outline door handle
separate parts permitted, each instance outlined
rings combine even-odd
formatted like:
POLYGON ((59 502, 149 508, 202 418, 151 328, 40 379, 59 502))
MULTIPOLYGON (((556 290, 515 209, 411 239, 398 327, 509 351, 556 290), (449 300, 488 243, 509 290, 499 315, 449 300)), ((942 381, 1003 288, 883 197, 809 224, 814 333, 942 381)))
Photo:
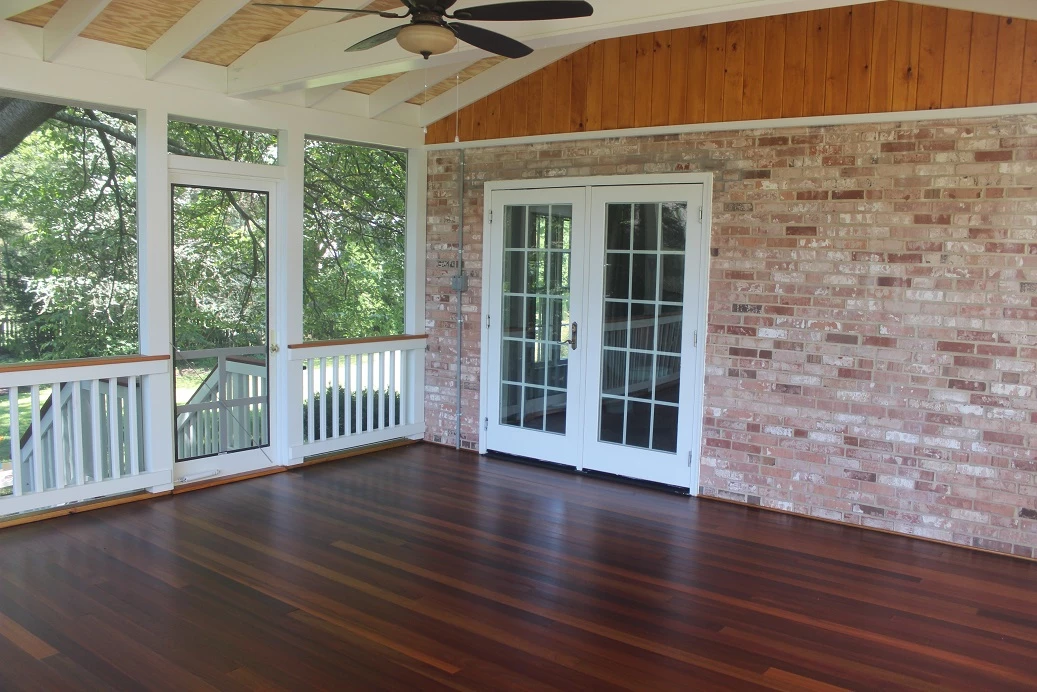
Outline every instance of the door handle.
POLYGON ((571 338, 561 342, 563 344, 568 344, 573 350, 577 350, 578 338, 578 323, 574 322, 571 325, 571 338))

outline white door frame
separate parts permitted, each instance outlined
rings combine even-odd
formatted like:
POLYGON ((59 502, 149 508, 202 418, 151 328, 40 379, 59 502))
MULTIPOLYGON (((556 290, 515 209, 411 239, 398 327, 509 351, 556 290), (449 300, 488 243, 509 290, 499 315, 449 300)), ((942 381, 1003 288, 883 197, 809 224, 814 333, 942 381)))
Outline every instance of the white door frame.
MULTIPOLYGON (((227 476, 254 471, 278 465, 278 451, 286 444, 287 422, 275 403, 281 386, 283 371, 287 370, 287 352, 279 348, 277 335, 284 331, 287 313, 284 297, 287 288, 283 269, 279 266, 284 255, 286 226, 280 214, 280 195, 285 178, 285 168, 280 166, 221 161, 190 157, 169 156, 169 194, 175 186, 221 188, 264 193, 268 195, 267 263, 268 327, 267 341, 268 351, 267 367, 269 427, 269 441, 267 446, 177 462, 175 448, 169 451, 174 460, 174 483, 184 482, 185 478, 213 475, 227 476)), ((170 241, 173 237, 172 214, 170 208, 170 241)), ((174 378, 174 368, 170 367, 170 377, 174 378)), ((171 284, 167 290, 172 294, 171 284)))
MULTIPOLYGON (((689 462, 689 486, 691 495, 698 495, 700 473, 705 381, 705 358, 708 324, 709 279, 708 264, 712 225, 713 173, 690 173, 574 177, 545 179, 489 181, 484 184, 483 253, 483 271, 490 266, 495 251, 499 250, 494 243, 494 234, 489 233, 492 192, 506 190, 533 190, 581 187, 586 188, 588 214, 590 207, 590 198, 594 187, 699 184, 703 186, 703 209, 700 255, 706 263, 699 277, 701 302, 695 329, 700 336, 694 350, 694 357, 690 359, 692 366, 692 405, 695 409, 691 414, 693 440, 689 462)), ((488 409, 489 383, 488 372, 490 347, 486 322, 491 310, 492 285, 484 274, 481 299, 482 346, 480 356, 480 419, 479 452, 484 455, 488 450, 486 440, 486 422, 490 413, 488 409)), ((577 469, 582 471, 582 458, 577 469)))

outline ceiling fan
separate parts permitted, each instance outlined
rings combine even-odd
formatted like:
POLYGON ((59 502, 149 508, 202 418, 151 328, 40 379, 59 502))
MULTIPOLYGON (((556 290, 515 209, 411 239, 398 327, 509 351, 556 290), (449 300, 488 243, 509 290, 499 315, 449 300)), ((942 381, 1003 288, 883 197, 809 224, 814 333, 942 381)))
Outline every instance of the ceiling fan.
POLYGON ((369 37, 347 48, 347 52, 367 50, 394 39, 406 50, 421 55, 425 58, 451 50, 459 39, 478 48, 510 58, 519 58, 531 54, 532 48, 518 41, 499 33, 453 20, 486 21, 529 21, 588 17, 594 12, 592 6, 584 0, 524 0, 462 8, 449 15, 448 11, 457 0, 400 0, 407 10, 403 15, 385 11, 268 3, 252 3, 257 6, 375 15, 386 18, 399 19, 410 17, 410 23, 397 26, 369 37))

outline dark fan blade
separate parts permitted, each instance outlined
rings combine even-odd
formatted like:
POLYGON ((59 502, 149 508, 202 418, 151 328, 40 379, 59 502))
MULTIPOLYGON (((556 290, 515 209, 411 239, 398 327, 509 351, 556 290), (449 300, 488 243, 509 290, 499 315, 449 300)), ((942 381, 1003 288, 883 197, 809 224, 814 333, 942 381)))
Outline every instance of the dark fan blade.
POLYGON ((345 13, 368 14, 377 15, 389 18, 402 18, 407 15, 398 15, 388 12, 358 9, 337 8, 327 7, 266 3, 253 3, 253 6, 278 8, 287 9, 296 9, 345 13))
POLYGON ((520 58, 532 53, 532 48, 520 42, 498 33, 478 27, 455 22, 448 25, 458 38, 476 47, 510 58, 520 58))
POLYGON ((409 24, 404 24, 379 33, 369 37, 347 48, 345 52, 353 52, 366 50, 377 46, 387 42, 395 38, 400 31, 409 24))
POLYGON ((591 16, 594 8, 588 3, 582 0, 526 0, 528 1, 508 2, 491 5, 485 5, 460 9, 452 16, 468 21, 522 21, 545 20, 573 18, 591 16))

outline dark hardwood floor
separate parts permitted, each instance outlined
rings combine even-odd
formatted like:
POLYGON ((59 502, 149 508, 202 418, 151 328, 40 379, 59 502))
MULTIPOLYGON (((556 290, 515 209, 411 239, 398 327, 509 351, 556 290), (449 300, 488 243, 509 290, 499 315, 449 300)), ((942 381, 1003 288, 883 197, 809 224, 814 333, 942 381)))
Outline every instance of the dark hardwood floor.
POLYGON ((714 690, 712 689, 1037 689, 1037 564, 494 460, 426 445, 405 448, 185 494, 0 531, 0 690, 139 689, 556 689, 714 690))

